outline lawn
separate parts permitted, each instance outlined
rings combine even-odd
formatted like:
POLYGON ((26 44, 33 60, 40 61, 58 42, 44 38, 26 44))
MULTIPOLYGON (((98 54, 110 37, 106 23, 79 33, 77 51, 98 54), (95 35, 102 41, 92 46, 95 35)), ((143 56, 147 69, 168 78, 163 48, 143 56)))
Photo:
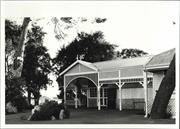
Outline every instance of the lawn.
POLYGON ((22 117, 25 118, 30 114, 30 111, 23 113, 16 114, 6 115, 6 124, 175 124, 175 120, 173 119, 159 119, 151 120, 153 119, 144 118, 144 115, 133 111, 123 111, 106 109, 99 111, 96 109, 72 109, 70 110, 71 114, 70 119, 47 121, 30 121, 21 119, 22 117))

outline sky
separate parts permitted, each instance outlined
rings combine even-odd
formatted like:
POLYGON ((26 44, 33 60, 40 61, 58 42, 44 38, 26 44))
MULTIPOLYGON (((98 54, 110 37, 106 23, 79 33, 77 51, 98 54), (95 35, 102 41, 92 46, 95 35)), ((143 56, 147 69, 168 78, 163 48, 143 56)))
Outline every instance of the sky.
MULTIPOLYGON (((79 32, 83 31, 89 33, 97 31, 103 31, 105 40, 110 43, 115 44, 119 46, 116 50, 120 50, 124 48, 137 48, 149 53, 149 54, 154 55, 172 48, 177 48, 179 45, 179 3, 174 1, 173 2, 167 1, 138 1, 104 2, 71 2, 72 3, 64 2, 41 2, 37 3, 29 2, 28 4, 24 2, 18 3, 8 2, 4 3, 4 15, 7 18, 17 20, 20 24, 23 16, 29 16, 35 19, 42 18, 37 23, 44 28, 42 29, 47 33, 44 40, 44 44, 48 49, 51 57, 55 57, 57 50, 59 50, 62 45, 66 45, 72 41, 76 37, 77 31, 79 32), (59 41, 55 38, 54 33, 54 27, 51 21, 52 16, 59 17, 74 17, 72 18, 85 17, 90 20, 96 17, 107 18, 107 22, 100 24, 92 24, 91 22, 87 22, 83 24, 78 24, 78 27, 76 29, 66 30, 67 37, 63 41, 59 41)), ((57 91, 57 84, 54 84, 54 90, 48 89, 49 93, 42 92, 44 95, 49 94, 50 97, 53 92, 57 91)))

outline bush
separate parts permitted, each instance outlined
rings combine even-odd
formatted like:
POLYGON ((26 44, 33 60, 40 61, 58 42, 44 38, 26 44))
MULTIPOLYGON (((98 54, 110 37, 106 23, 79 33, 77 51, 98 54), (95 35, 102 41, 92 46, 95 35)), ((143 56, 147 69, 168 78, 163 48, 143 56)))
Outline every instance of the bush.
POLYGON ((172 118, 172 114, 168 112, 166 112, 165 119, 169 119, 172 118))
POLYGON ((30 110, 31 110, 35 107, 31 104, 28 104, 28 105, 27 109, 30 110))
POLYGON ((5 101, 6 99, 6 104, 10 102, 13 104, 11 105, 17 108, 18 112, 20 112, 27 108, 28 106, 28 102, 27 104, 26 97, 22 94, 24 94, 24 92, 23 88, 25 84, 25 82, 23 78, 13 78, 13 79, 6 77, 6 87, 5 91, 6 89, 5 96, 6 94, 5 101))
POLYGON ((53 116, 54 117, 57 119, 59 119, 59 114, 61 109, 64 109, 66 113, 65 115, 69 115, 68 118, 70 115, 71 114, 67 112, 70 112, 66 110, 63 104, 59 104, 55 101, 47 101, 41 105, 39 105, 40 109, 39 111, 35 110, 34 114, 32 114, 31 118, 29 119, 33 121, 42 120, 51 120, 53 116))
POLYGON ((18 112, 22 112, 24 110, 28 108, 28 103, 25 96, 18 96, 16 97, 18 98, 14 99, 13 104, 16 108, 17 107, 18 112))

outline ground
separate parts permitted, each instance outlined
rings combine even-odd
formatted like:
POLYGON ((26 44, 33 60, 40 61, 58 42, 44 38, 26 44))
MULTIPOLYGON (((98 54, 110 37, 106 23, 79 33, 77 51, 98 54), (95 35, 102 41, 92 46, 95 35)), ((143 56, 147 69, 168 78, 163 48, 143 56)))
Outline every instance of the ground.
POLYGON ((159 119, 151 120, 153 119, 144 118, 144 115, 139 112, 129 111, 123 111, 106 109, 99 111, 96 109, 70 109, 70 113, 71 113, 70 119, 47 121, 31 121, 21 119, 23 118, 27 118, 30 113, 30 111, 24 113, 20 113, 16 114, 6 115, 6 124, 175 124, 175 120, 173 119, 159 119))

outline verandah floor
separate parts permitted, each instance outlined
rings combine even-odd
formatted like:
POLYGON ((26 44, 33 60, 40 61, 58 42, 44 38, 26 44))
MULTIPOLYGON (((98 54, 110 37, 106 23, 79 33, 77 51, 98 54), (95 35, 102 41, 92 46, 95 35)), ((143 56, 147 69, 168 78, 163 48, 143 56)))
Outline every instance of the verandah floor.
POLYGON ((144 115, 133 111, 121 111, 117 110, 103 109, 100 111, 99 111, 96 109, 70 109, 70 113, 71 113, 70 119, 47 121, 32 121, 22 120, 21 117, 26 117, 30 114, 30 110, 29 112, 16 114, 6 115, 6 124, 175 124, 175 120, 173 119, 159 119, 151 120, 153 119, 144 118, 144 115))

